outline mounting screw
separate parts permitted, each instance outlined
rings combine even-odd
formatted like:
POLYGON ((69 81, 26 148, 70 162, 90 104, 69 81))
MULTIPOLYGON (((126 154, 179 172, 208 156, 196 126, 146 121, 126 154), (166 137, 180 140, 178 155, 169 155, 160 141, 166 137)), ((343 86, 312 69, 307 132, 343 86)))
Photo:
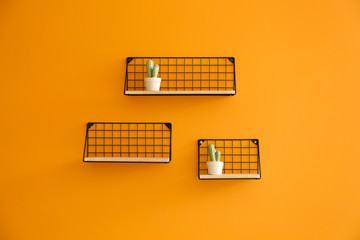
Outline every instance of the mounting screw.
POLYGON ((203 144, 203 143, 202 139, 200 142, 199 140, 200 145, 203 144))
POLYGON ((257 142, 255 139, 254 141, 255 145, 257 142))

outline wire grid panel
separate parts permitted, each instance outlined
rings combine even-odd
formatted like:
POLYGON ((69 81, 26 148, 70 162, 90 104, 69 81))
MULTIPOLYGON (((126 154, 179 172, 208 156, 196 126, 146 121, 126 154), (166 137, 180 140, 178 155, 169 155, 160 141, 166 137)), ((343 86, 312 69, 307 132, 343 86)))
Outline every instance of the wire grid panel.
POLYGON ((128 57, 127 64, 125 84, 125 94, 128 95, 235 95, 236 91, 235 70, 235 59, 232 57, 128 57), (154 63, 159 65, 159 72, 158 77, 161 78, 161 86, 160 91, 146 91, 144 80, 147 76, 147 72, 146 63, 149 59, 153 59, 154 63))
POLYGON ((198 173, 200 179, 211 179, 244 178, 254 178, 259 179, 261 174, 260 167, 259 140, 257 139, 200 139, 198 142, 198 173), (221 152, 221 160, 224 164, 223 165, 222 175, 208 175, 207 166, 207 162, 210 161, 210 157, 208 153, 208 145, 213 144, 217 150, 221 152))
POLYGON ((171 130, 172 128, 170 123, 101 123, 88 123, 87 128, 84 153, 84 161, 97 162, 170 162, 171 158, 171 130))

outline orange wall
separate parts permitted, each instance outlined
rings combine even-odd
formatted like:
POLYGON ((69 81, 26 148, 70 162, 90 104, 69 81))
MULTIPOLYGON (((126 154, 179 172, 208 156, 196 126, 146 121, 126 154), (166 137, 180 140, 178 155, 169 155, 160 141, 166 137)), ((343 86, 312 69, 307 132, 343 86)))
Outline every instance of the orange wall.
POLYGON ((1 128, 0 146, 2 158, 0 170, 0 239, 360 239, 359 121, 360 55, 360 4, 358 0, 254 1, 114 1, 85 1, 5 0, 0 2, 0 86, 1 128), (123 95, 125 60, 127 56, 235 56, 238 92, 235 97, 131 97, 123 95), (173 123, 173 161, 169 164, 94 164, 82 162, 85 127, 87 121, 163 121, 173 123), (197 138, 247 138, 260 138, 262 175, 261 181, 201 181, 197 179, 197 138))

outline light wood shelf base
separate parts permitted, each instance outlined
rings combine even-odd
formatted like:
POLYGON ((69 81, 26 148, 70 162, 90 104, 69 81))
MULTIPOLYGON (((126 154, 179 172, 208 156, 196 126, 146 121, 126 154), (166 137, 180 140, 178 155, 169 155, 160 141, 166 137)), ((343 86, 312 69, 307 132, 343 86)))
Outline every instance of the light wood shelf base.
POLYGON ((150 163, 154 162, 159 163, 169 163, 171 159, 167 158, 158 158, 146 157, 148 158, 141 157, 143 158, 135 157, 87 157, 83 159, 86 162, 132 162, 136 163, 137 162, 150 163))
POLYGON ((204 175, 200 175, 200 179, 260 179, 260 174, 228 174, 214 175, 202 174, 204 175))
POLYGON ((234 95, 235 93, 235 91, 126 91, 125 93, 128 95, 234 95))

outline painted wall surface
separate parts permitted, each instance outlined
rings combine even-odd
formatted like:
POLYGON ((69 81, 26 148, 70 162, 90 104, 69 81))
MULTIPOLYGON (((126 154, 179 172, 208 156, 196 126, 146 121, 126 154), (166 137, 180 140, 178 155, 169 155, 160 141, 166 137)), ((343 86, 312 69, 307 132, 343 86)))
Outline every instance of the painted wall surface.
POLYGON ((360 118, 360 2, 356 0, 254 1, 114 1, 85 1, 5 0, 0 2, 0 92, 1 124, 0 145, 1 155, 0 180, 0 239, 303 239, 360 239, 360 156, 359 152, 360 118), (237 95, 232 97, 132 97, 123 95, 126 56, 232 56, 236 58, 237 95), (173 161, 169 164, 148 164, 82 163, 86 121, 157 121, 173 123, 173 161), (198 138, 260 138, 262 179, 258 181, 201 181, 197 179, 197 142, 198 138))

